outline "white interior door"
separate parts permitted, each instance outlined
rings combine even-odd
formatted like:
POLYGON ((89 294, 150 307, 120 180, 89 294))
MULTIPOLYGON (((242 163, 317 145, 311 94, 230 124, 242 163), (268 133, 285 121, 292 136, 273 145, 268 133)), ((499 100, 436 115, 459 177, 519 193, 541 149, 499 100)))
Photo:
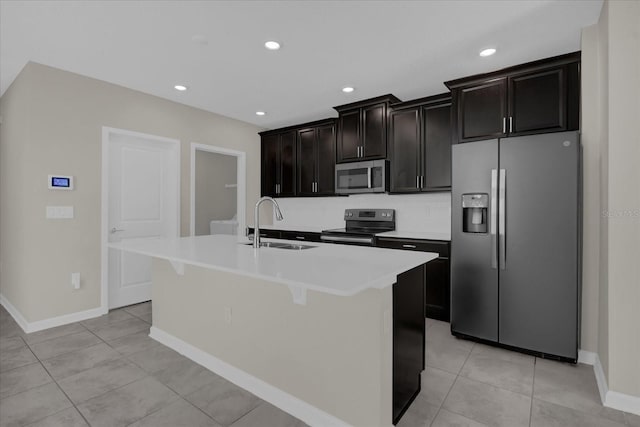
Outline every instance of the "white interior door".
MULTIPOLYGON (((109 138, 108 161, 108 241, 111 242, 179 236, 178 224, 179 206, 179 144, 167 140, 133 134, 125 134, 111 133, 109 138)), ((151 259, 145 256, 109 249, 108 264, 109 309, 151 300, 151 259)))

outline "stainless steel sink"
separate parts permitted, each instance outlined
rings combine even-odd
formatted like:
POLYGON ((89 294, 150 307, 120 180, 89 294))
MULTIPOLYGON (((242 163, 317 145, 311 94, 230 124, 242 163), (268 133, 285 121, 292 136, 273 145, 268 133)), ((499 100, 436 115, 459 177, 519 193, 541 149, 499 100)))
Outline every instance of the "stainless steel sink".
MULTIPOLYGON (((303 250, 317 247, 317 246, 297 244, 288 243, 280 242, 260 242, 260 247, 264 247, 284 249, 295 250, 303 250)), ((247 243, 244 245, 252 245, 252 243, 247 243)))

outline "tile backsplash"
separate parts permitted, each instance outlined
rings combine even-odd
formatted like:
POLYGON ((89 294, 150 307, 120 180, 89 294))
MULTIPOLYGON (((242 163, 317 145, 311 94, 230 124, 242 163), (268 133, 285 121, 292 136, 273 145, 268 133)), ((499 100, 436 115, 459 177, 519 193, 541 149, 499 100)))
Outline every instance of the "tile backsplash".
POLYGON ((373 194, 353 195, 345 197, 293 198, 283 198, 277 199, 284 216, 283 221, 278 223, 287 227, 304 226, 310 226, 325 229, 344 227, 344 210, 348 208, 390 208, 396 210, 396 229, 400 231, 429 232, 449 232, 451 225, 451 193, 447 192, 433 193, 403 195, 373 194))

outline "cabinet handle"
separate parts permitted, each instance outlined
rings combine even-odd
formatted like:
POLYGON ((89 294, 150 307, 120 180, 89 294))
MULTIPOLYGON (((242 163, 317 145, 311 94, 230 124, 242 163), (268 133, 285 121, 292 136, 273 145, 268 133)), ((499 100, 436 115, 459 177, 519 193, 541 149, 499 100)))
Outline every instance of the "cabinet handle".
POLYGON ((424 177, 422 174, 420 177, 420 183, 421 188, 424 188, 424 177))
POLYGON ((416 176, 416 188, 419 189, 420 187, 420 176, 416 176))
POLYGON ((513 123, 512 117, 511 115, 509 118, 509 132, 511 133, 513 132, 512 121, 513 123))
POLYGON ((506 117, 503 117, 502 128, 502 133, 506 133, 506 117))
POLYGON ((402 247, 405 248, 409 248, 414 249, 418 246, 409 244, 403 244, 402 247))

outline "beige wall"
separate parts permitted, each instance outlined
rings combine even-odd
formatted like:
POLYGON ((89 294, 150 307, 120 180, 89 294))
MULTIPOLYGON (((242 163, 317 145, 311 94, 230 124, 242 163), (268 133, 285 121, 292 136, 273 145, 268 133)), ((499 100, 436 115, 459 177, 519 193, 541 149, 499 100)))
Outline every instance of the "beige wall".
POLYGON ((214 153, 196 149, 195 163, 195 235, 205 235, 210 234, 209 221, 214 220, 230 220, 236 213, 237 188, 227 188, 224 184, 237 184, 237 157, 218 153, 214 153))
POLYGON ((595 25, 582 30, 581 93, 581 140, 583 152, 583 227, 582 290, 581 349, 593 352, 598 352, 599 275, 600 243, 600 162, 600 132, 599 117, 600 111, 598 101, 600 99, 597 64, 597 44, 598 30, 595 25))
POLYGON ((153 259, 153 323, 155 327, 176 337, 352 425, 365 427, 388 426, 392 425, 392 336, 390 330, 384 330, 384 311, 392 312, 392 288, 366 290, 350 297, 336 296, 308 290, 306 305, 296 305, 287 286, 245 276, 187 265, 182 276, 177 275, 167 260, 153 259), (225 322, 224 307, 231 308, 231 324, 225 322))
POLYGON ((640 222, 640 139, 638 131, 640 120, 640 2, 605 1, 598 24, 585 30, 583 34, 583 141, 585 148, 585 226, 592 228, 585 231, 585 265, 584 272, 594 275, 584 279, 590 295, 593 291, 594 276, 598 278, 598 302, 597 308, 589 297, 587 326, 592 329, 594 315, 597 320, 597 332, 589 332, 589 346, 593 345, 594 340, 611 391, 640 397, 640 222))
POLYGON ((609 368, 609 386, 611 390, 640 397, 640 132, 640 1, 607 1, 609 23, 608 70, 608 103, 609 107, 608 126, 608 244, 609 368))
POLYGON ((0 154, 0 257, 3 266, 0 275, 0 292, 31 322, 99 307, 100 302, 101 170, 101 135, 103 126, 118 128, 178 139, 181 143, 181 234, 187 236, 189 229, 190 142, 197 142, 247 152, 247 201, 252 204, 259 195, 259 127, 97 80, 30 62, 1 99, 2 116, 0 154), (69 192, 47 190, 46 176, 51 173, 75 175, 76 190, 69 192), (75 220, 45 220, 46 205, 74 205, 75 220), (81 272, 82 285, 80 290, 73 290, 70 284, 70 272, 81 272))

